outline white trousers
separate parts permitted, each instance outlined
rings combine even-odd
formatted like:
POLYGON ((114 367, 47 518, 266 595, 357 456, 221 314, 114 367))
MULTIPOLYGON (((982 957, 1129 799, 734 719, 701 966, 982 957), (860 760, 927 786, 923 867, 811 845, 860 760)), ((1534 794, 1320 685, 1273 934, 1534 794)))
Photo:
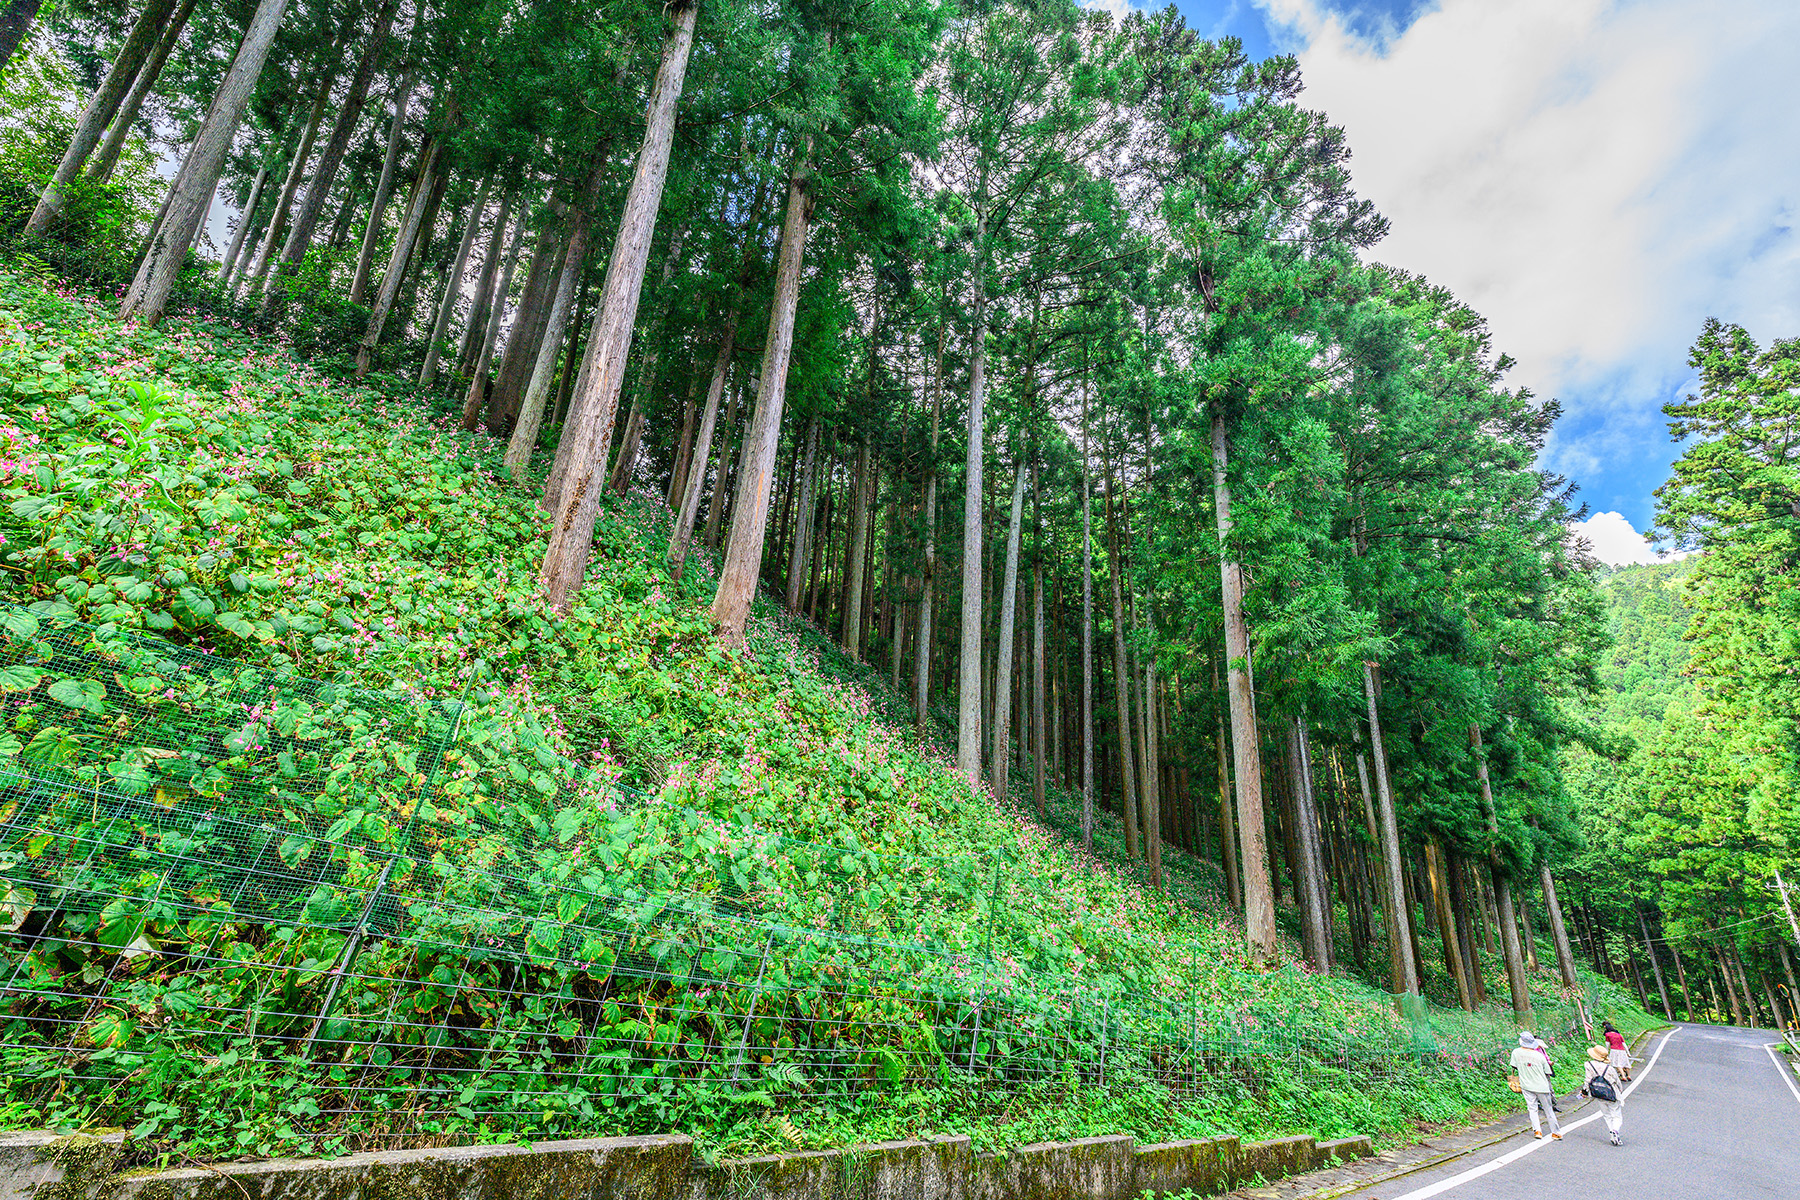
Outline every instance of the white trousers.
POLYGON ((1623 1110, 1623 1100, 1611 1102, 1597 1102, 1600 1108, 1603 1121, 1607 1129, 1614 1134, 1618 1133, 1622 1130, 1623 1110))
POLYGON ((1560 1125, 1552 1106, 1552 1095, 1548 1093, 1526 1091, 1522 1093, 1534 1133, 1542 1133, 1542 1119, 1547 1118, 1551 1134, 1560 1134, 1560 1125))

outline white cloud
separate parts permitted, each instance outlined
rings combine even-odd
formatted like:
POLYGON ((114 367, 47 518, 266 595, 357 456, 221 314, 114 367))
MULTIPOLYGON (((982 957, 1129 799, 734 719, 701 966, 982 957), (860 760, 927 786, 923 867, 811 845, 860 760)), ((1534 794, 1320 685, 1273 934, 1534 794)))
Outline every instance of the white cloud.
POLYGON ((1678 553, 1657 554, 1630 521, 1618 512, 1602 512, 1570 526, 1572 533, 1587 540, 1596 559, 1609 565, 1641 564, 1672 561, 1686 555, 1678 553))
POLYGON ((1654 432, 1656 406, 1685 375, 1684 352, 1707 314, 1741 322, 1763 339, 1800 333, 1800 167, 1789 81, 1800 52, 1800 5, 1788 0, 1508 0, 1445 0, 1397 36, 1359 39, 1319 0, 1257 0, 1274 28, 1298 45, 1308 103, 1347 128, 1357 189, 1391 219, 1394 232, 1373 251, 1380 260, 1426 274, 1490 317, 1497 345, 1521 361, 1513 380, 1621 419, 1616 436, 1654 432))

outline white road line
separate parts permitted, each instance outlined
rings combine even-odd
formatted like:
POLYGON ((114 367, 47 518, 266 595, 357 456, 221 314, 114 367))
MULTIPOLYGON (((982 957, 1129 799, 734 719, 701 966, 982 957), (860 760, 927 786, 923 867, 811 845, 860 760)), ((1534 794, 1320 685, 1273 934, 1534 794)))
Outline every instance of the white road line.
POLYGON ((1800 1086, 1796 1085, 1794 1071, 1781 1060, 1780 1056, 1775 1054, 1775 1048, 1783 1043, 1764 1044, 1765 1052, 1769 1054, 1771 1059, 1797 1101, 1800 1101, 1800 1086))
MULTIPOLYGON (((1451 1177, 1404 1194, 1395 1200, 1426 1200, 1494 1171, 1551 1144, 1549 1139, 1531 1141, 1512 1151, 1451 1177)), ((1623 1091, 1627 1098, 1654 1068, 1663 1050, 1678 1030, 1674 1030, 1664 1036, 1648 1064, 1623 1091)), ((1601 1112, 1596 1113, 1562 1126, 1564 1133, 1570 1132, 1600 1118, 1601 1112)))

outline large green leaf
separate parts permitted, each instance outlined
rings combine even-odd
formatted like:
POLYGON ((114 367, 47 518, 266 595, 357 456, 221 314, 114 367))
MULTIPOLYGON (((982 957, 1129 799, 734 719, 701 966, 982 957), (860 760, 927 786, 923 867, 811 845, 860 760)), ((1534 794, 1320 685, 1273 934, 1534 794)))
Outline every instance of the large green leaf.
POLYGON ((0 668, 0 692, 17 692, 28 691, 37 685, 44 676, 44 672, 37 668, 22 664, 11 664, 0 668))
POLYGON ((218 614, 215 619, 216 623, 238 637, 247 639, 255 637, 255 629, 251 622, 237 612, 229 610, 218 614))
POLYGON ((62 678, 50 684, 49 695, 62 704, 97 715, 102 715, 106 710, 104 685, 97 681, 62 678))

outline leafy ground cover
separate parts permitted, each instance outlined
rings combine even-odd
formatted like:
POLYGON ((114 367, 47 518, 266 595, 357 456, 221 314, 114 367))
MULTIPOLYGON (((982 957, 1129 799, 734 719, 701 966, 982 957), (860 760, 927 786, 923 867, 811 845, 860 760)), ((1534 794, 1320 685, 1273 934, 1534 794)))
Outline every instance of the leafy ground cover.
MULTIPOLYGON (((1251 971, 1210 865, 1170 850, 1168 889, 1149 891, 1117 851, 1118 825, 1102 819, 1098 861, 1083 860, 1064 835, 1073 798, 1055 795, 1049 822, 966 787, 937 743, 914 736, 877 679, 771 608, 759 609, 747 655, 728 655, 712 637, 705 610, 713 564, 702 555, 679 586, 659 567, 668 513, 644 495, 613 503, 601 521, 588 585, 566 619, 549 616, 532 590, 547 524, 532 495, 503 477, 498 443, 460 431, 397 383, 355 387, 226 322, 191 313, 149 330, 118 324, 95 299, 13 269, 0 272, 0 597, 11 604, 3 636, 39 648, 54 629, 83 629, 88 653, 120 669, 83 677, 45 652, 7 669, 0 759, 59 781, 41 816, 0 794, 0 826, 32 832, 8 871, 89 855, 102 824, 72 807, 81 783, 136 806, 131 840, 108 863, 165 851, 173 826, 157 809, 289 822, 306 836, 276 853, 294 868, 323 844, 349 864, 302 904, 217 916, 218 880, 198 875, 151 901, 117 879, 88 907, 11 892, 1 1120, 16 1125, 125 1125, 157 1152, 200 1156, 680 1127, 720 1153, 955 1130, 990 1146, 1109 1132, 1164 1137, 1371 1132, 1390 1137, 1510 1102, 1492 1053, 1511 1041, 1501 1014, 1438 1014, 1425 1041, 1370 987, 1301 970, 1251 971), (394 859, 408 915, 536 910, 515 958, 451 964, 478 937, 503 937, 487 915, 372 951, 336 1018, 345 1029, 403 1006, 419 1035, 369 1083, 364 1064, 292 1054, 349 938, 340 911, 364 874, 394 859), (720 985, 695 988, 658 967, 623 988, 618 955, 582 943, 622 906, 675 897, 704 911, 720 985), (397 735, 315 688, 456 708, 456 738, 437 760, 392 753, 397 735), (758 1009, 771 939, 752 990, 741 977, 762 929, 797 930, 782 1001, 758 1009), (567 1083, 572 1044, 631 1045, 602 1088, 567 1083), (245 1027, 191 1013, 244 1014, 240 977, 280 981, 284 1006, 245 1027), (208 655, 212 692, 179 691, 155 644, 208 655), (282 701, 266 712, 218 689, 216 663, 239 664, 282 701), (1057 1048, 998 1088, 975 1065, 1019 1053, 1009 1038, 1057 1048), (506 1066, 431 1075, 449 1036, 506 1066), (207 759, 173 739, 212 704, 207 759), (748 943, 721 930, 748 895, 758 922, 748 943), (179 801, 161 799, 169 762, 191 763, 179 801), (58 1004, 55 1044, 32 1038, 58 1004), (335 749, 301 760, 309 730, 335 749), (283 778, 277 804, 249 784, 283 778), (406 837, 428 825, 429 855, 406 837), (417 1083, 456 1078, 453 1095, 417 1083)), ((1591 985, 1626 1030, 1648 1023, 1615 988, 1591 985)), ((1546 1012, 1560 1003, 1546 975, 1537 985, 1546 1012)), ((183 862, 220 861, 190 845, 183 862)))

